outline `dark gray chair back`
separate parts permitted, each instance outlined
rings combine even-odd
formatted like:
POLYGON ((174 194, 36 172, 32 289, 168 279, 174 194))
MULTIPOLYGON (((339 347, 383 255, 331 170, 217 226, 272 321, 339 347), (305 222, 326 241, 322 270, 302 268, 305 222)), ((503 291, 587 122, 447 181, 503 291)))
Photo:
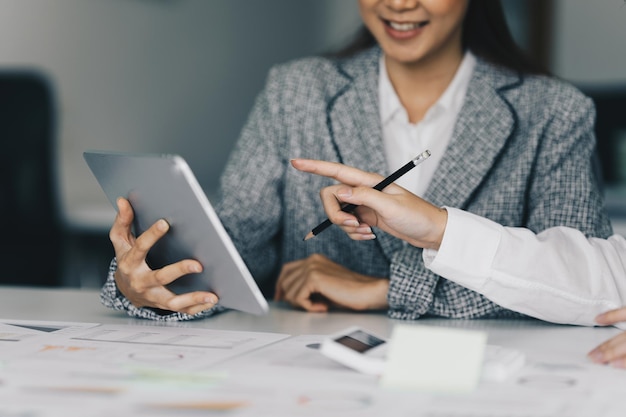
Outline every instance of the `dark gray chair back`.
POLYGON ((0 252, 0 284, 51 286, 59 285, 63 241, 57 198, 54 165, 55 139, 55 108, 52 89, 47 78, 38 72, 0 70, 0 211, 2 248, 0 252))

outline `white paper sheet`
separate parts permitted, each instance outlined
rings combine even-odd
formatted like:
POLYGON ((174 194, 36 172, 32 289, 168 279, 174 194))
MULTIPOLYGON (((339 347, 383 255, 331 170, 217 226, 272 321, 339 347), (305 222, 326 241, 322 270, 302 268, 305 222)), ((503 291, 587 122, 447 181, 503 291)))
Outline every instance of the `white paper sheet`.
POLYGON ((50 322, 19 322, 22 327, 0 320, 0 331, 20 336, 19 341, 0 342, 0 417, 113 416, 166 416, 226 414, 230 417, 264 416, 280 417, 334 415, 362 417, 387 415, 421 417, 615 417, 625 415, 622 399, 626 380, 626 372, 587 363, 583 356, 563 355, 561 349, 526 350, 528 361, 522 370, 503 383, 480 383, 471 394, 436 394, 395 392, 381 389, 377 378, 357 373, 322 356, 314 347, 325 335, 290 336, 286 334, 219 331, 194 328, 160 326, 151 322, 143 326, 122 326, 67 323, 63 329, 48 332, 42 328, 53 326, 50 322))

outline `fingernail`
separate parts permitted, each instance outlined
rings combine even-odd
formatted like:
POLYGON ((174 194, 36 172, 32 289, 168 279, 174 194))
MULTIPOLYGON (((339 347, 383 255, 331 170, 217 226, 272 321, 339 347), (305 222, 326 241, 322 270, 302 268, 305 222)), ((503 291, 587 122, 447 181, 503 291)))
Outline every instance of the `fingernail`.
POLYGON ((367 234, 372 234, 372 230, 371 227, 367 226, 363 226, 356 229, 356 230, 358 233, 367 234))
POLYGON ((351 219, 347 220, 346 219, 343 223, 343 225, 348 226, 357 227, 359 226, 359 222, 355 220, 351 219))
POLYGON ((604 356, 602 352, 600 351, 593 351, 589 353, 588 356, 592 362, 597 363, 603 363, 604 361, 604 356))
POLYGON ((352 195, 352 189, 348 187, 343 187, 338 190, 337 195, 340 197, 348 197, 352 195))
POLYGON ((369 234, 367 235, 362 235, 362 240, 372 240, 376 239, 376 235, 374 234, 369 234))
POLYGON ((162 231, 166 231, 168 229, 169 225, 165 220, 162 219, 157 222, 157 226, 158 230, 162 231))
POLYGON ((623 360, 617 360, 610 363, 611 366, 617 368, 623 369, 626 368, 626 361, 622 359, 623 360))
POLYGON ((215 304, 217 303, 217 299, 215 297, 211 296, 206 296, 204 299, 204 303, 207 304, 215 304))
POLYGON ((190 266, 190 272, 194 272, 198 273, 202 271, 202 270, 201 266, 194 264, 190 266))

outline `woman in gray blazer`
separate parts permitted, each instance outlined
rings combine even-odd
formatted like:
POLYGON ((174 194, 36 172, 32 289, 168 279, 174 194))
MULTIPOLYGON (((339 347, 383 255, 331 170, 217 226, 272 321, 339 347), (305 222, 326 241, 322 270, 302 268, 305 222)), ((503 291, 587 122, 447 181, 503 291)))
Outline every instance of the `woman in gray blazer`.
MULTIPOLYGON (((454 318, 504 317, 518 314, 496 305, 481 295, 435 275, 423 265, 421 250, 379 230, 374 241, 356 244, 334 226, 312 240, 301 240, 326 215, 318 199, 318 191, 331 183, 329 179, 311 176, 290 168, 290 158, 312 158, 338 162, 385 175, 394 169, 389 162, 391 154, 404 155, 392 146, 394 138, 381 118, 381 105, 393 99, 401 103, 410 129, 429 124, 431 108, 447 109, 459 104, 451 122, 434 126, 445 134, 424 138, 440 148, 436 161, 422 164, 432 171, 420 194, 435 205, 462 208, 507 226, 522 226, 537 232, 560 225, 576 228, 588 236, 607 237, 612 233, 591 163, 595 146, 593 102, 571 86, 541 73, 525 60, 510 38, 499 1, 358 0, 366 30, 346 52, 333 56, 301 59, 272 68, 222 176, 218 214, 241 255, 267 296, 275 295, 309 311, 324 311, 335 304, 330 300, 314 297, 298 299, 299 288, 332 284, 347 295, 339 307, 358 310, 387 309, 392 318, 415 319, 426 314, 454 318), (363 291, 384 294, 384 302, 375 305, 363 304, 363 291), (381 93, 384 80, 392 92, 381 93)), ((167 231, 167 226, 160 222, 136 239, 131 233, 132 209, 123 199, 110 234, 116 255, 101 297, 105 305, 127 311, 130 315, 161 320, 176 320, 209 315, 218 310, 215 294, 202 292, 174 296, 163 285, 202 266, 189 259, 155 271, 145 264, 146 251, 167 231)), ((425 149, 417 148, 405 157, 406 162, 425 149)))

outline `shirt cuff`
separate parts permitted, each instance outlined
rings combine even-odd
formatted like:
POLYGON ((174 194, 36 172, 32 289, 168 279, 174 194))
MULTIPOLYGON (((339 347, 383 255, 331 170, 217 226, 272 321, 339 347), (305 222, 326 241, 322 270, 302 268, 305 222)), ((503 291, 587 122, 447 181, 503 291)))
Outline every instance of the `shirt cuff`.
POLYGON ((447 224, 439 250, 427 249, 422 252, 425 266, 439 275, 460 285, 477 291, 488 281, 491 273, 492 264, 500 242, 503 226, 490 220, 456 208, 445 207, 448 212, 447 224))

